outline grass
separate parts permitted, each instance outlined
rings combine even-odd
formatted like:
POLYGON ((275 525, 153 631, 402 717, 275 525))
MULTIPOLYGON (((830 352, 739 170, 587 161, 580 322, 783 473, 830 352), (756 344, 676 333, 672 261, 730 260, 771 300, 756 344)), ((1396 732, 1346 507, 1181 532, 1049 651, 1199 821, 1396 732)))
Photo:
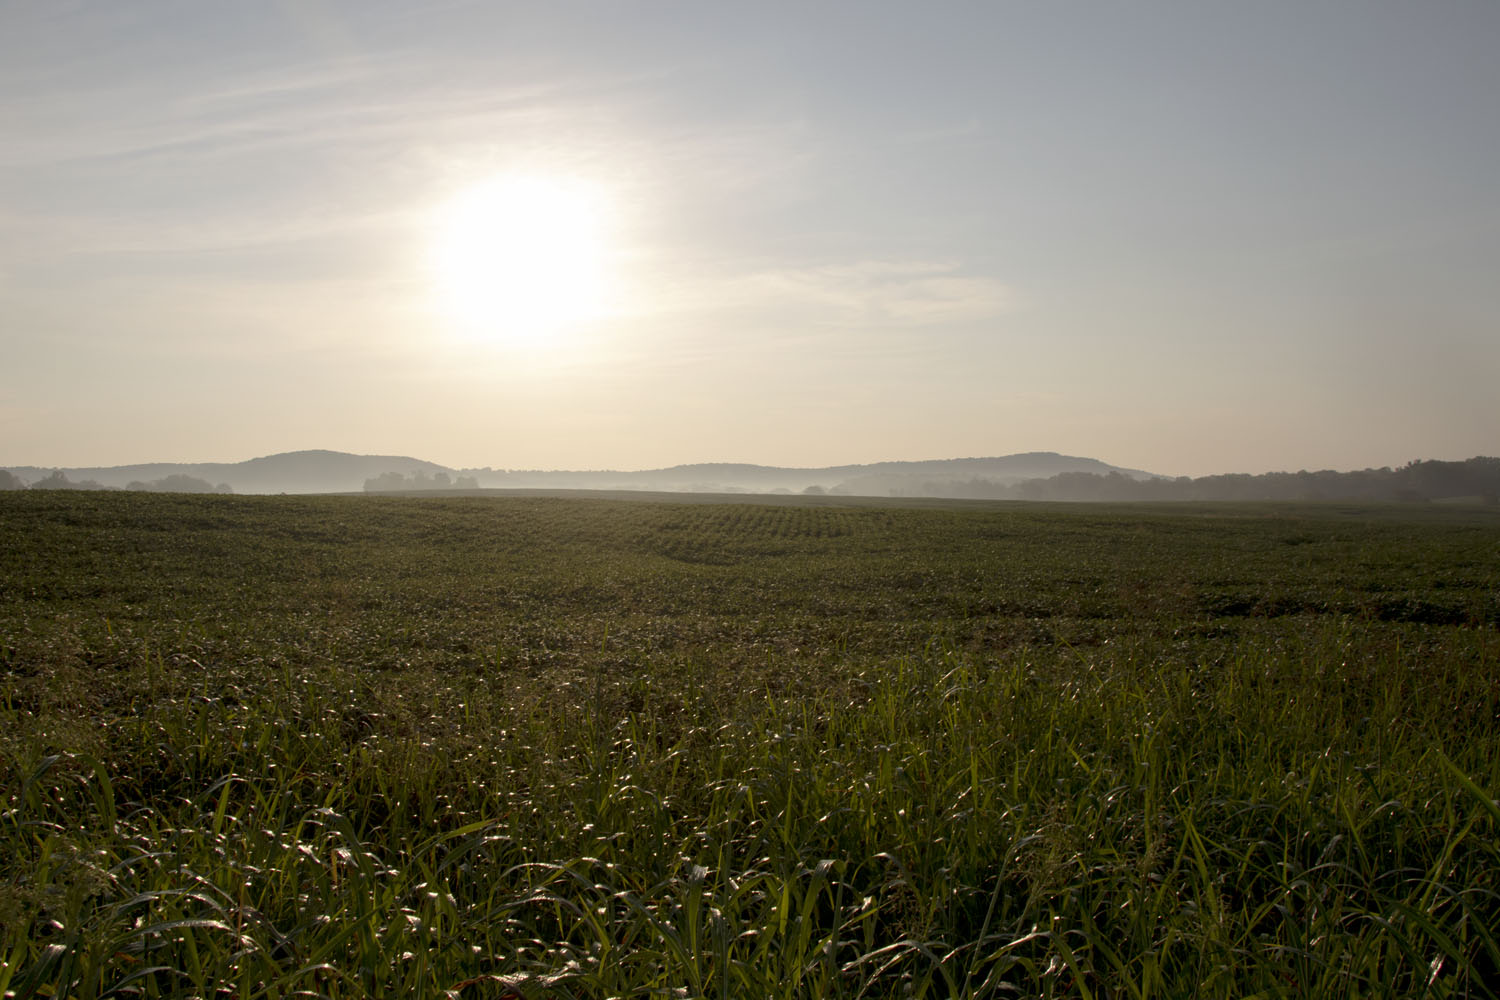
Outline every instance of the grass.
POLYGON ((0 495, 0 993, 9 996, 887 997, 1492 996, 1500 964, 1500 672, 1500 515, 1490 509, 1317 506, 1048 507, 1011 505, 687 504, 546 498, 241 497, 29 492, 0 495))

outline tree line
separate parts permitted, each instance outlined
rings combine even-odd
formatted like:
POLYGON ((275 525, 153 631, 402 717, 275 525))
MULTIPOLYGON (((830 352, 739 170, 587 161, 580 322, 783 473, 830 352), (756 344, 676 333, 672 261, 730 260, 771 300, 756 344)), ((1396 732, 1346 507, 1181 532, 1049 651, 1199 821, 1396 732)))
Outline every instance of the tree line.
MULTIPOLYGON (((228 494, 234 492, 228 483, 214 484, 199 478, 182 474, 172 474, 161 479, 149 481, 132 481, 122 488, 128 491, 228 494)), ((107 486, 91 479, 72 481, 60 470, 55 470, 48 475, 28 485, 16 475, 8 470, 0 470, 0 490, 45 490, 49 489, 72 490, 117 490, 121 487, 107 486)))
POLYGON ((1072 472, 1010 484, 982 480, 927 482, 901 490, 898 495, 920 495, 962 498, 1054 501, 1294 501, 1429 502, 1439 500, 1464 500, 1492 504, 1500 502, 1500 458, 1477 457, 1462 461, 1413 461, 1402 467, 1340 472, 1330 470, 1140 479, 1113 472, 1107 474, 1072 472))
POLYGON ((474 476, 459 476, 453 480, 445 471, 438 471, 429 477, 423 470, 415 470, 407 477, 398 472, 387 472, 365 481, 364 492, 393 492, 461 489, 479 489, 479 484, 474 476))

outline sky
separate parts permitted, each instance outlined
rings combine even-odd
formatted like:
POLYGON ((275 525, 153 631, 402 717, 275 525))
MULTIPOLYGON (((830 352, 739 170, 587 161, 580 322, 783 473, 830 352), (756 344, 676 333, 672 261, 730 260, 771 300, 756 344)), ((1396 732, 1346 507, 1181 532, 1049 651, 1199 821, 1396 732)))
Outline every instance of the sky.
POLYGON ((709 460, 803 466, 1057 451, 1168 475, 1363 468, 1500 453, 1500 3, 1261 0, 1255 3, 521 2, 0 0, 0 467, 227 461, 308 448, 414 456, 456 467, 638 469, 709 460))

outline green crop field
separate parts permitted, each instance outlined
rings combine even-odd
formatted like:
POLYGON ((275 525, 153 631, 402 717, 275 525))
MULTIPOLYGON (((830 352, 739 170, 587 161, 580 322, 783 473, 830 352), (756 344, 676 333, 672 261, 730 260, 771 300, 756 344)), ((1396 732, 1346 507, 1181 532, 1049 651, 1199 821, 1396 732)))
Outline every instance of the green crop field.
POLYGON ((802 505, 543 497, 250 497, 29 491, 0 494, 0 992, 6 997, 1248 997, 1496 996, 1500 949, 1500 511, 1487 507, 910 505, 834 500, 802 505))

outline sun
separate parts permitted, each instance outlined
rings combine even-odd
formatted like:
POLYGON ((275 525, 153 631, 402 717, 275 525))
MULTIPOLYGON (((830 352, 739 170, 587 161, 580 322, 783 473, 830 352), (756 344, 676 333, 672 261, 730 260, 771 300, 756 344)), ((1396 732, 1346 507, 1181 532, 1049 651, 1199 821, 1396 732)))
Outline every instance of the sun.
POLYGON ((431 251, 432 277, 440 309, 464 336, 488 343, 535 344, 605 313, 608 281, 603 201, 597 189, 586 184, 546 176, 495 176, 460 192, 436 212, 431 251))

